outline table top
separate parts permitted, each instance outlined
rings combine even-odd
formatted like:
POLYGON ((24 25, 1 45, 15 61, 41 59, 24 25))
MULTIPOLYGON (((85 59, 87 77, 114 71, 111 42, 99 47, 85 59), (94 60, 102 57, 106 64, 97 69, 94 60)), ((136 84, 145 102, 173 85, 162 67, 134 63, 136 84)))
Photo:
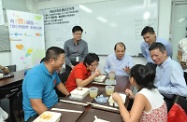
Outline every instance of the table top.
POLYGON ((95 116, 97 116, 97 118, 108 121, 113 122, 121 122, 123 121, 121 116, 119 115, 121 114, 109 112, 95 109, 89 109, 88 111, 84 112, 84 114, 79 118, 77 122, 93 122, 95 120, 95 116))
POLYGON ((61 113, 61 117, 60 122, 76 122, 77 119, 82 115, 85 110, 86 109, 82 106, 74 105, 66 103, 59 103, 54 106, 52 107, 55 108, 61 109, 65 110, 63 109, 67 110, 67 111, 49 110, 51 111, 61 113), (72 111, 82 111, 82 113, 74 112, 72 111), (71 111, 68 112, 68 110, 69 110, 71 111))
POLYGON ((0 80, 0 87, 3 87, 9 85, 13 83, 15 83, 19 81, 22 81, 24 77, 24 70, 22 70, 20 71, 14 72, 14 76, 13 77, 5 78, 0 80))
MULTIPOLYGON (((89 96, 89 94, 81 101, 72 100, 68 97, 62 98, 62 102, 66 101, 65 102, 66 104, 79 105, 85 106, 85 112, 80 117, 77 121, 80 122, 86 122, 90 121, 93 122, 94 120, 94 116, 95 114, 98 118, 110 121, 111 122, 122 122, 122 119, 119 113, 119 109, 118 107, 110 106, 107 100, 107 103, 103 104, 101 104, 97 103, 94 99, 89 96), (85 105, 81 104, 83 103, 87 104, 85 105)), ((117 76, 116 79, 116 85, 114 85, 115 89, 115 91, 120 93, 124 93, 126 88, 132 89, 132 86, 129 81, 129 78, 124 76, 117 76)), ((98 87, 100 92, 99 91, 98 95, 103 94, 103 96, 105 96, 110 97, 105 94, 105 85, 101 85, 95 84, 90 83, 90 84, 85 87, 90 87, 95 86, 93 87, 98 87)), ((128 97, 126 97, 126 100, 124 105, 127 107, 129 103, 130 98, 128 97)))

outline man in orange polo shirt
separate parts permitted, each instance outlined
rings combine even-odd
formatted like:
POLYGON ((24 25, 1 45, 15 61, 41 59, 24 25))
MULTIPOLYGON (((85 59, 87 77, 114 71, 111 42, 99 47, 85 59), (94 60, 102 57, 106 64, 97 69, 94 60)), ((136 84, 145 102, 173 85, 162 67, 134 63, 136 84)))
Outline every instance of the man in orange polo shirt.
POLYGON ((83 87, 87 85, 92 81, 94 80, 94 78, 100 75, 100 71, 97 69, 96 69, 98 65, 99 59, 99 57, 94 53, 91 53, 87 54, 83 62, 80 63, 73 68, 67 80, 66 85, 67 90, 70 92, 76 88, 79 87, 83 87), (92 74, 90 73, 93 72, 92 74))

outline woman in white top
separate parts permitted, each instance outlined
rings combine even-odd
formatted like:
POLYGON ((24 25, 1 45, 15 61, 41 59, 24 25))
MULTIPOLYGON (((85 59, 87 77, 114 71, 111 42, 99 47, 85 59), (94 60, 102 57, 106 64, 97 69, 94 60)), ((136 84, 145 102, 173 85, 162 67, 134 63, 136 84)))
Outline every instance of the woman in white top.
POLYGON ((132 98, 134 98, 134 102, 130 112, 128 111, 127 110, 124 105, 121 98, 118 93, 114 93, 112 96, 115 102, 116 101, 117 102, 120 110, 120 113, 122 117, 125 122, 167 122, 167 109, 164 99, 163 101, 163 97, 155 87, 154 84, 155 73, 150 69, 144 65, 138 64, 131 68, 130 75, 129 80, 130 78, 130 83, 136 87, 138 91, 138 93, 134 96, 131 90, 130 89, 126 89, 126 94, 130 96, 132 98))

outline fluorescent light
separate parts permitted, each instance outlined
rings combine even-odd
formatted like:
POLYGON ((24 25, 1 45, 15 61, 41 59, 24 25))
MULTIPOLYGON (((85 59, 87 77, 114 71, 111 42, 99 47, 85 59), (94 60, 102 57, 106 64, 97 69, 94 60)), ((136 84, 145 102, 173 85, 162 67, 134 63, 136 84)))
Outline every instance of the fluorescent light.
POLYGON ((98 20, 102 22, 107 23, 108 21, 108 20, 102 17, 97 17, 98 20))
POLYGON ((186 18, 182 17, 184 18, 180 18, 178 21, 178 22, 182 22, 186 20, 186 18))
POLYGON ((79 8, 88 13, 92 13, 92 10, 87 7, 83 5, 79 5, 79 8))
POLYGON ((150 12, 145 12, 143 16, 144 19, 146 20, 150 18, 150 12))

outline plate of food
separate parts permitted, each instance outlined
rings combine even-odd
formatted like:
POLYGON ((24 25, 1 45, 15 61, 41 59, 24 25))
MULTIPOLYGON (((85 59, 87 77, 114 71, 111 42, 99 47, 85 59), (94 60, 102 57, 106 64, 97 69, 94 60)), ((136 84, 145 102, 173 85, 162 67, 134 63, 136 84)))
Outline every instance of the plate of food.
POLYGON ((33 121, 34 122, 59 122, 60 121, 61 113, 46 111, 44 112, 33 121))
POLYGON ((94 81, 101 82, 102 82, 106 79, 106 75, 99 75, 99 76, 94 78, 94 81))

